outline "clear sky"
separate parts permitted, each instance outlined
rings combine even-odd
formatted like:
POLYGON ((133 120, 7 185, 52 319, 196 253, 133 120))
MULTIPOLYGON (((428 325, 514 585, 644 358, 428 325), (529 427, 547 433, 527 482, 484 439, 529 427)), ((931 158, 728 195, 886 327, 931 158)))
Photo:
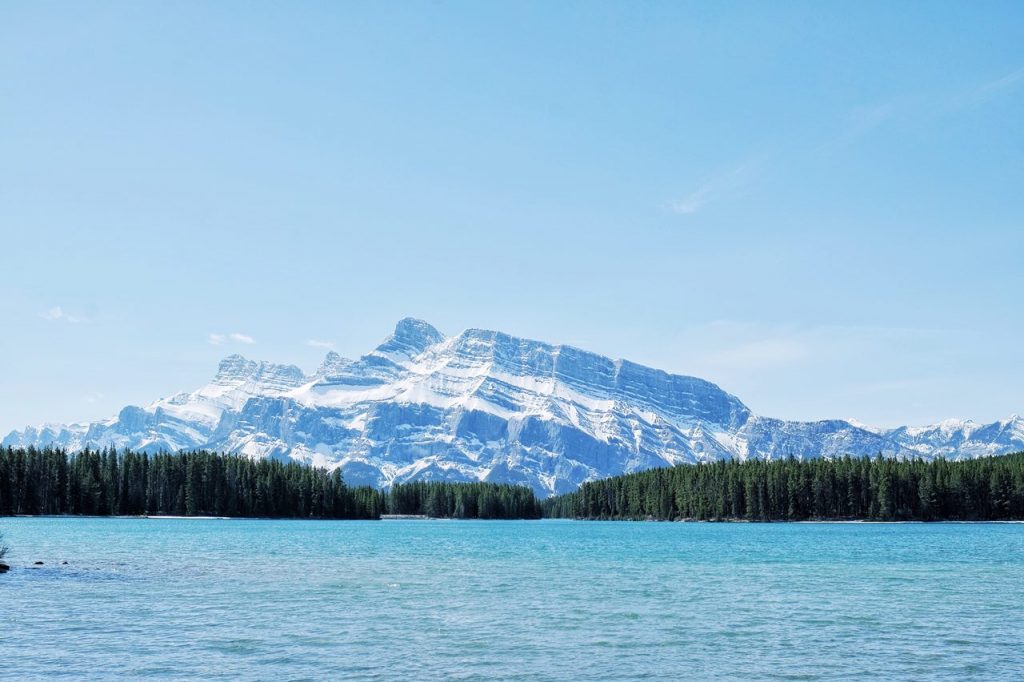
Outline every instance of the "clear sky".
POLYGON ((5 2, 0 2, 0 321, 0 432, 37 422, 93 419, 204 383, 229 352, 316 368, 328 345, 351 357, 372 349, 404 315, 426 319, 447 334, 478 326, 575 346, 715 381, 761 414, 793 419, 854 418, 873 424, 927 423, 954 416, 990 421, 1024 409, 1024 2, 663 2, 359 2, 5 2))

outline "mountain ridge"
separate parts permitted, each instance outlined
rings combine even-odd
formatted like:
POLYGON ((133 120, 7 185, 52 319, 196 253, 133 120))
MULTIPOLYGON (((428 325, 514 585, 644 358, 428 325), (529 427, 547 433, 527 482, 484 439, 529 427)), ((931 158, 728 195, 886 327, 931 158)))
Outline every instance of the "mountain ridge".
POLYGON ((293 365, 251 360, 236 354, 223 358, 212 381, 199 389, 156 400, 145 407, 127 406, 114 418, 84 424, 48 425, 11 432, 1 443, 6 446, 125 447, 148 451, 208 448, 260 457, 294 459, 330 468, 342 466, 347 481, 382 486, 413 479, 484 480, 527 484, 542 495, 571 491, 584 481, 665 465, 727 459, 869 455, 966 458, 1024 449, 1024 420, 1017 416, 987 424, 952 419, 930 426, 878 429, 844 420, 788 421, 756 415, 736 397, 709 381, 607 357, 568 345, 556 345, 485 329, 469 329, 448 338, 424 320, 404 318, 381 344, 355 361, 331 351, 311 375, 293 365))

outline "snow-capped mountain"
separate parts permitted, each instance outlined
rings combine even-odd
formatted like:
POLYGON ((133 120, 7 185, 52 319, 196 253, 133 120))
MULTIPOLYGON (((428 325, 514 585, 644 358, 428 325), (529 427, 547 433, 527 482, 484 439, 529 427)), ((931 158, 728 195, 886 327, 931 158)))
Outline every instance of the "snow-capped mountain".
POLYGON ((544 495, 569 491, 585 481, 653 467, 730 458, 836 457, 847 454, 962 458, 1024 450, 1024 420, 1018 417, 983 425, 964 420, 917 428, 875 429, 846 421, 790 422, 754 415, 741 401, 711 383, 593 354, 570 346, 553 345, 474 328, 448 338, 423 321, 405 318, 379 347, 355 361, 331 352, 312 375, 294 366, 251 361, 235 354, 223 360, 212 382, 196 391, 161 399, 145 407, 128 406, 108 421, 17 430, 3 439, 3 446, 56 445, 73 450, 114 445, 150 451, 207 448, 259 457, 291 458, 325 467, 341 466, 349 483, 382 486, 413 479, 482 480, 523 483, 544 495))

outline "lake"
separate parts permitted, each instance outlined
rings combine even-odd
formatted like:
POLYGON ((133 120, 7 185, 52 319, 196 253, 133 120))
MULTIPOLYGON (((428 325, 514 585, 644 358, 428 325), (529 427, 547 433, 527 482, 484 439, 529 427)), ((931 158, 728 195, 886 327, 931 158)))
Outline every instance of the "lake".
POLYGON ((333 678, 368 679, 750 679, 1021 679, 1024 675, 1024 524, 729 524, 533 521, 383 521, 379 522, 83 518, 1 518, 12 571, 0 577, 0 677, 272 679, 333 678))

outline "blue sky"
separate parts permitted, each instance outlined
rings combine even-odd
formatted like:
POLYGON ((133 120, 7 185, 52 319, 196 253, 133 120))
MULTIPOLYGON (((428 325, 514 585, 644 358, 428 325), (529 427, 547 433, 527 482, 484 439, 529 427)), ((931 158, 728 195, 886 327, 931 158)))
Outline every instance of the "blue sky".
POLYGON ((352 357, 370 350, 406 315, 424 318, 448 334, 478 326, 575 346, 713 380, 761 414, 797 419, 849 417, 880 425, 931 422, 956 415, 987 421, 1024 411, 1024 305, 1024 3, 937 3, 471 3, 80 3, 0 3, 0 226, 4 258, 0 280, 0 432, 37 422, 94 419, 206 382, 220 358, 232 352, 314 368, 329 345, 352 357))

